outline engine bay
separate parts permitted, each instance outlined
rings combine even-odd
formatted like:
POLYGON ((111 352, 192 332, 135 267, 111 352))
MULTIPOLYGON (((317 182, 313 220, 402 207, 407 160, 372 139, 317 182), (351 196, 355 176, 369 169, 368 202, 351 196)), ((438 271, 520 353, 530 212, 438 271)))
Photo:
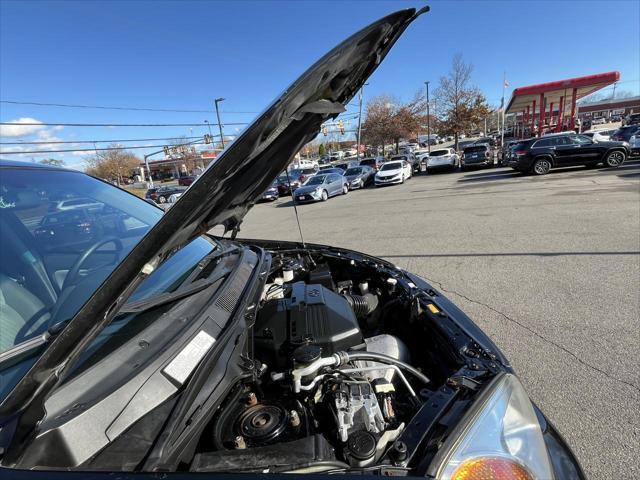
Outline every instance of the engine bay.
POLYGON ((429 451, 434 453, 457 413, 461 413, 478 388, 492 373, 468 344, 463 332, 457 330, 427 294, 386 266, 369 261, 358 262, 338 254, 314 253, 307 249, 273 252, 272 263, 252 329, 248 351, 253 367, 252 375, 234 386, 203 432, 189 469, 196 472, 226 472, 299 473, 365 471, 398 475, 420 472, 419 459, 429 458, 429 451), (450 418, 442 422, 445 411, 450 418))

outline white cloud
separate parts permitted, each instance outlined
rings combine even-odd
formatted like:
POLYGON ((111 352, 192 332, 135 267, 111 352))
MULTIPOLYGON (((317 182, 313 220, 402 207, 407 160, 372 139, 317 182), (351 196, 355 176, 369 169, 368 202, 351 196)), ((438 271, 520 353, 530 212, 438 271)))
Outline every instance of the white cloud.
POLYGON ((75 151, 69 153, 73 156, 82 157, 91 156, 93 152, 89 151, 75 151))
MULTIPOLYGON (((45 128, 40 125, 0 125, 0 137, 20 137, 33 134, 45 128)), ((18 119, 10 120, 6 123, 18 123, 22 124, 35 123, 40 124, 42 122, 33 118, 27 117, 23 117, 18 119)))

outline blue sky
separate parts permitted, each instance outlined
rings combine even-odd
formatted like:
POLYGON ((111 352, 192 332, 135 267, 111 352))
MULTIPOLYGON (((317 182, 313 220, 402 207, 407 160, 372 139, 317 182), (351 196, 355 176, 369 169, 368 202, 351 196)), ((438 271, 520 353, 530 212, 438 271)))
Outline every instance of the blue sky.
MULTIPOLYGON (((0 1, 0 100, 115 106, 211 110, 211 113, 144 112, 80 109, 0 104, 0 120, 5 122, 29 117, 47 123, 201 123, 206 119, 215 123, 212 101, 217 96, 227 98, 222 104, 223 123, 247 123, 316 59, 359 28, 396 9, 423 6, 425 2, 393 1, 279 1, 235 2, 211 1, 180 2, 166 1, 0 1)), ((430 1, 431 11, 412 24, 371 79, 365 97, 388 93, 407 100, 430 79, 434 88, 439 77, 448 71, 453 55, 459 52, 474 65, 473 82, 482 89, 491 104, 499 105, 503 70, 510 84, 507 98, 514 87, 612 70, 621 71, 620 89, 640 93, 640 2, 584 2, 430 1)), ((207 133, 204 127, 174 127, 100 128, 78 127, 26 129, 3 130, 2 142, 158 138, 207 133)), ((57 154, 71 165, 81 166, 81 154, 57 154)), ((224 133, 235 133, 236 126, 227 126, 224 133)), ((163 142, 138 142, 130 145, 154 144, 163 142)), ((39 160, 44 155, 27 155, 39 160)))

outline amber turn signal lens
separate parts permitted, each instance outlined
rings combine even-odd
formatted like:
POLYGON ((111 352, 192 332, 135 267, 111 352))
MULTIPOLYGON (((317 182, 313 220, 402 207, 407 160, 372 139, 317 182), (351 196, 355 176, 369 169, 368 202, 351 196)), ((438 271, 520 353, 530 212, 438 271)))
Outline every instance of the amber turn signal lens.
POLYGON ((459 466, 454 473, 451 480, 534 480, 524 467, 510 460, 502 458, 479 458, 466 461, 459 466))

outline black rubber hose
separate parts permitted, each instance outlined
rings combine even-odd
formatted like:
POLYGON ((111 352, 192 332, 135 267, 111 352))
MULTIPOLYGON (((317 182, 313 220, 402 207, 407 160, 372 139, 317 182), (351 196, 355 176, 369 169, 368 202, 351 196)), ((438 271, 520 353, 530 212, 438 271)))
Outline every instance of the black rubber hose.
POLYGON ((426 383, 430 383, 430 380, 418 370, 410 365, 394 358, 386 355, 374 352, 347 352, 350 361, 363 360, 376 361, 382 363, 395 365, 402 369, 407 371, 423 382, 426 383))
POLYGON ((378 306, 378 296, 368 293, 364 295, 343 294, 343 296, 348 302, 352 308, 357 318, 363 318, 367 316, 373 312, 378 306))
POLYGON ((280 466, 269 469, 273 473, 285 473, 289 472, 293 473, 310 468, 319 467, 326 468, 326 470, 343 469, 349 470, 352 467, 348 464, 337 460, 321 460, 319 461, 309 462, 302 464, 295 465, 292 469, 291 466, 280 466))

